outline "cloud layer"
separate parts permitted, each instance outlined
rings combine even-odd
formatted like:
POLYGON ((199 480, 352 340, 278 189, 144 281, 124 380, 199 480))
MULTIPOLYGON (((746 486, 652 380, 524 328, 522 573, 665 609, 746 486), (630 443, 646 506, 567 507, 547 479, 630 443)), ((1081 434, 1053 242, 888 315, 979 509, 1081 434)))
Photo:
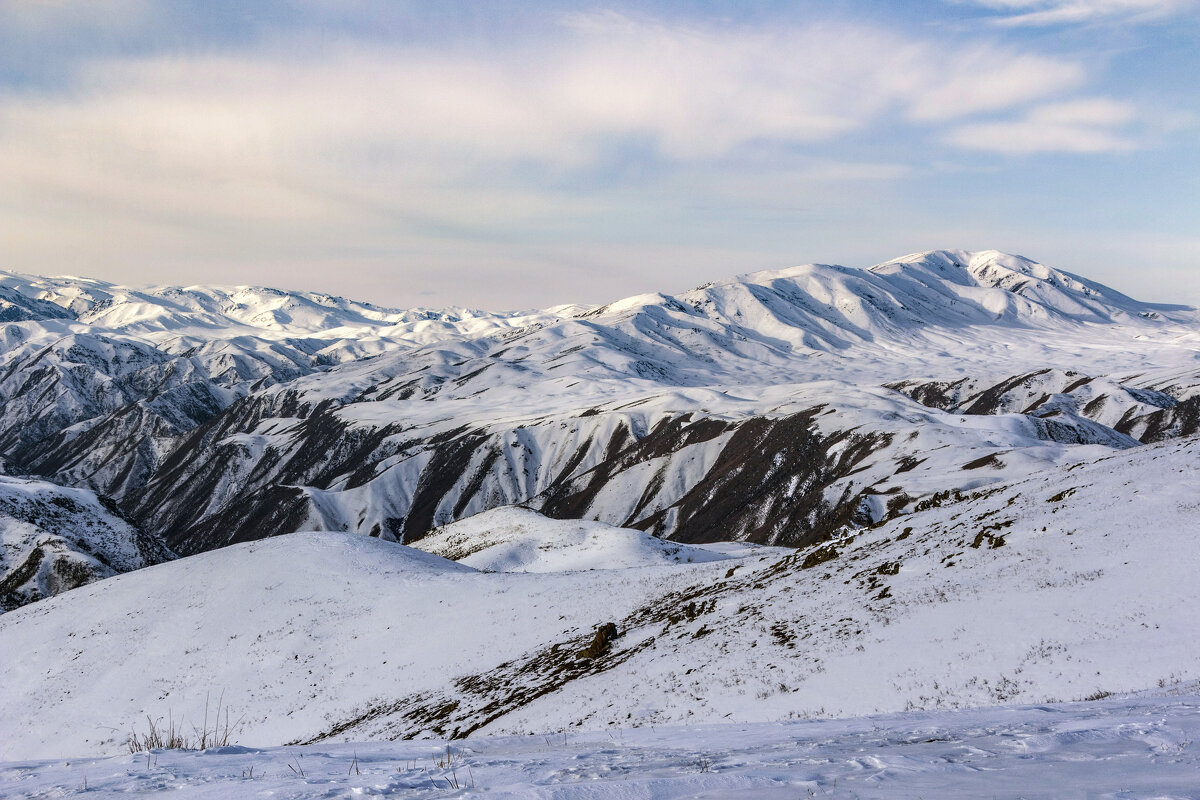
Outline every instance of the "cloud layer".
MULTIPOLYGON (((485 47, 295 38, 252 49, 85 61, 69 84, 52 90, 10 91, 0 98, 0 213, 6 221, 1 241, 13 267, 112 264, 121 259, 147 264, 333 264, 359 258, 374 264, 442 261, 454 246, 465 263, 520 241, 535 242, 561 260, 567 243, 613 239, 612 245, 659 247, 650 228, 672 217, 672 204, 694 215, 674 228, 713 229, 696 198, 754 221, 772 207, 854 206, 862 182, 893 182, 925 167, 906 153, 926 152, 942 159, 979 151, 1017 157, 1046 153, 1121 153, 1137 147, 1131 103, 1086 94, 1090 77, 1083 62, 981 39, 950 41, 863 24, 717 25, 600 13, 565 17, 549 32, 496 38, 485 47)), ((1023 14, 1028 2, 995 0, 1023 14)))

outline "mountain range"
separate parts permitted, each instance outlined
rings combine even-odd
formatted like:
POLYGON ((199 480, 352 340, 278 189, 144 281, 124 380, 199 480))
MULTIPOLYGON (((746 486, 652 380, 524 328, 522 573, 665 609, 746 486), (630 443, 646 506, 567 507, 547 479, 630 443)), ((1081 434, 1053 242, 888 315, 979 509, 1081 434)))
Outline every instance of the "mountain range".
POLYGON ((736 539, 768 544, 803 545, 848 522, 902 511, 934 492, 977 485, 1071 457, 1082 446, 1115 449, 1195 432, 1200 418, 1200 316, 1192 309, 1140 303, 1100 285, 1022 258, 994 252, 935 251, 860 269, 813 265, 741 276, 674 295, 644 295, 597 307, 496 314, 465 310, 392 310, 323 295, 265 289, 196 287, 134 290, 90 280, 5 275, 0 440, 6 472, 47 479, 109 497, 133 523, 181 555, 301 529, 351 530, 407 543, 446 523, 499 505, 526 504, 552 517, 591 519, 688 542, 736 539))

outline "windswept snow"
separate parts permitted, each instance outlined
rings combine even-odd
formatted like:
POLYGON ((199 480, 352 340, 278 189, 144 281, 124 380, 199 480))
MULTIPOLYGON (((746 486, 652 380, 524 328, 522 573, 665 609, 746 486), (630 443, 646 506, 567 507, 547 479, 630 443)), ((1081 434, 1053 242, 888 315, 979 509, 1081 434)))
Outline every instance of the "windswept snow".
POLYGON ((469 740, 315 745, 283 748, 219 747, 200 752, 162 751, 143 754, 0 763, 0 794, 18 798, 166 793, 189 800, 382 796, 418 798, 487 796, 499 800, 593 800, 599 798, 654 800, 791 800, 814 797, 835 800, 960 800, 964 798, 1021 798, 1059 800, 1066 798, 1193 800, 1198 796, 1200 695, 1152 696, 1084 703, 992 708, 953 712, 920 712, 850 719, 693 726, 595 732, 557 731, 534 736, 473 738, 469 740))

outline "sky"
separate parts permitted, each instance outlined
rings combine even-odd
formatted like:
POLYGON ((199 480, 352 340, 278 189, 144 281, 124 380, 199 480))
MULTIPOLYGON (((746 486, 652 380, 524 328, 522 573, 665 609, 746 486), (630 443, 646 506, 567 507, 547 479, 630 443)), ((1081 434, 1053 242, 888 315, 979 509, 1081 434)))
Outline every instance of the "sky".
POLYGON ((131 284, 253 284, 322 291, 393 306, 530 308, 570 302, 599 303, 647 291, 675 292, 734 274, 811 262, 863 267, 909 253, 941 248, 1000 249, 1089 277, 1143 300, 1200 305, 1200 0, 932 0, 572 2, 349 0, 0 0, 0 268, 38 275, 75 274, 131 284))

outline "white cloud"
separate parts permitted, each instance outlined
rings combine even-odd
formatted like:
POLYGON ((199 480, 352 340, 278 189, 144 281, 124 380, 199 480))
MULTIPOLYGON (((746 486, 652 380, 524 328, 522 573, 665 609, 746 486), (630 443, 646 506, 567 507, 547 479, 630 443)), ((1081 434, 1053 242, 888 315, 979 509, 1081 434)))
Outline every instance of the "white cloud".
POLYGON ((1061 60, 1022 53, 998 53, 994 49, 985 47, 965 52, 930 57, 931 67, 943 69, 952 58, 955 62, 947 68, 941 81, 930 80, 929 90, 912 99, 911 116, 919 120, 943 121, 977 113, 1009 109, 1078 87, 1084 82, 1086 75, 1082 65, 1061 60))
POLYGON ((1085 23, 1101 21, 1128 22, 1152 21, 1178 14, 1195 8, 1195 0, 956 0, 986 7, 1001 14, 996 21, 1000 24, 1010 26, 1038 26, 1085 23))
MULTIPOLYGON (((53 94, 0 96, 0 242, 10 268, 80 269, 75 262, 110 265, 134 258, 145 262, 316 263, 344 247, 372 253, 445 253, 439 242, 559 237, 561 230, 620 215, 588 181, 631 158, 650 176, 682 171, 695 191, 728 190, 730 202, 773 203, 772 187, 799 202, 822 197, 830 181, 896 179, 907 171, 878 155, 858 165, 846 157, 800 163, 775 154, 809 147, 904 124, 945 125, 982 112, 1004 113, 1060 98, 1087 78, 1081 65, 985 42, 960 45, 908 37, 862 25, 718 28, 669 24, 608 14, 571 18, 556 37, 507 41, 481 52, 414 46, 389 49, 348 41, 313 51, 311 44, 244 53, 102 61, 85 66, 74 86, 53 94)), ((1104 125, 1069 115, 1103 115, 1104 109, 1058 104, 1034 112, 1068 117, 1022 123, 1059 129, 1060 146, 1099 151, 1120 145, 1104 125)), ((619 191, 640 191, 637 177, 619 191)))
POLYGON ((1096 127, 1109 127, 1122 125, 1132 120, 1136 113, 1131 105, 1106 98, 1088 98, 1065 102, 1038 106, 1031 109, 1027 116, 1031 122, 1048 125, 1096 127))
POLYGON ((1038 106, 1031 109, 1019 119, 964 125, 949 131, 947 142, 962 148, 1018 155, 1058 152, 1086 154, 1124 152, 1134 149, 1136 144, 1123 127, 1134 118, 1134 109, 1128 105, 1104 98, 1093 98, 1038 106))
POLYGON ((919 120, 947 120, 982 111, 1002 110, 1055 95, 1080 84, 1085 77, 1079 64, 988 45, 952 49, 859 26, 814 26, 775 30, 678 27, 608 15, 572 20, 571 33, 558 40, 519 44, 490 53, 445 55, 429 50, 365 50, 356 44, 317 53, 136 60, 95 65, 86 72, 77 91, 66 97, 32 102, 8 98, 1 135, 68 147, 88 131, 88 145, 115 157, 122 149, 165 162, 271 162, 285 152, 293 156, 387 150, 394 156, 439 151, 467 161, 526 158, 567 167, 591 162, 616 140, 647 139, 668 159, 717 158, 746 143, 765 140, 800 142, 825 140, 863 127, 893 107, 919 120))

